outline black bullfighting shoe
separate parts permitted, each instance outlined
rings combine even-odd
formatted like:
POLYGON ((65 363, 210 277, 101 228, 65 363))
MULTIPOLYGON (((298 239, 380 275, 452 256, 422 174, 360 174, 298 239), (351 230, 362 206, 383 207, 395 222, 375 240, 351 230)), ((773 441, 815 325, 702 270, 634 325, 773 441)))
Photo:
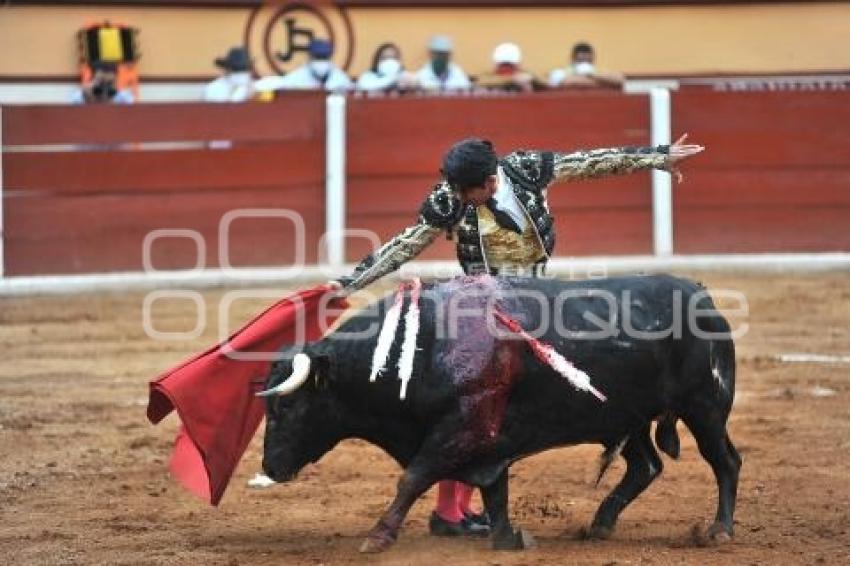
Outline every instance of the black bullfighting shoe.
POLYGON ((483 512, 477 514, 469 513, 465 513, 465 517, 471 524, 475 525, 479 528, 483 528, 486 529, 489 535, 490 523, 489 516, 486 511, 481 511, 483 512))
POLYGON ((490 531, 489 522, 486 517, 486 514, 474 515, 467 515, 458 522, 451 522, 446 520, 439 516, 436 512, 432 512, 429 522, 429 530, 431 535, 436 536, 456 537, 459 536, 488 536, 490 531))

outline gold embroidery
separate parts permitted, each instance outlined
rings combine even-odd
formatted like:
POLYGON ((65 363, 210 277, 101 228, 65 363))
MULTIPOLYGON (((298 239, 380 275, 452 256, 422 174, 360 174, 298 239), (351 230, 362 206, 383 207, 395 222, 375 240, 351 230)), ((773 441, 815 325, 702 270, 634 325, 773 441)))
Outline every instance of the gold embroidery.
POLYGON ((664 169, 669 166, 669 158, 667 154, 656 151, 648 151, 653 148, 604 148, 585 151, 578 151, 570 154, 556 153, 554 157, 554 173, 556 182, 602 177, 612 175, 620 175, 651 168, 664 169))
POLYGON ((478 227, 483 247, 483 253, 489 268, 504 272, 513 272, 530 267, 546 256, 533 224, 525 211, 527 222, 525 230, 520 234, 498 225, 492 213, 485 204, 476 208, 478 219, 478 227))

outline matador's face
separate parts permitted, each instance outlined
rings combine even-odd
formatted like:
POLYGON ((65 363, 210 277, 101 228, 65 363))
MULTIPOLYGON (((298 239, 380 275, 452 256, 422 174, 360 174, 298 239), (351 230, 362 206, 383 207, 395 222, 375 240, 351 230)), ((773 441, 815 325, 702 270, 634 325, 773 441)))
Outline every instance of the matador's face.
POLYGON ((498 184, 498 175, 492 175, 487 177, 483 185, 464 189, 460 191, 460 197, 463 204, 472 204, 476 206, 482 205, 495 194, 498 184))

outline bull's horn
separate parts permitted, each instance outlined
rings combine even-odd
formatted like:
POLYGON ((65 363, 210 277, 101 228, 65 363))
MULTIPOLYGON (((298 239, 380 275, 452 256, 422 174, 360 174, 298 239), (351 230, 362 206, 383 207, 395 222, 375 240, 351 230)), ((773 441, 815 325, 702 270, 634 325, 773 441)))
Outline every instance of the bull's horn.
POLYGON ((294 357, 292 362, 293 368, 292 374, 284 381, 275 387, 255 394, 260 397, 281 396, 287 395, 295 391, 308 379, 311 366, 311 360, 305 353, 299 353, 294 357))

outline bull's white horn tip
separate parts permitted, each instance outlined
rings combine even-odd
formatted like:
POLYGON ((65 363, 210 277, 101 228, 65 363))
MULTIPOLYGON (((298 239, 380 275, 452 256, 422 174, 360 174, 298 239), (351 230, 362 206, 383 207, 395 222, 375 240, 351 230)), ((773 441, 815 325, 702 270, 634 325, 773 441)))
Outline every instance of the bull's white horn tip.
POLYGON ((293 370, 291 375, 283 382, 273 388, 256 393, 255 395, 259 397, 282 396, 292 393, 306 381, 309 375, 311 363, 311 359, 306 354, 300 353, 293 358, 293 370))

